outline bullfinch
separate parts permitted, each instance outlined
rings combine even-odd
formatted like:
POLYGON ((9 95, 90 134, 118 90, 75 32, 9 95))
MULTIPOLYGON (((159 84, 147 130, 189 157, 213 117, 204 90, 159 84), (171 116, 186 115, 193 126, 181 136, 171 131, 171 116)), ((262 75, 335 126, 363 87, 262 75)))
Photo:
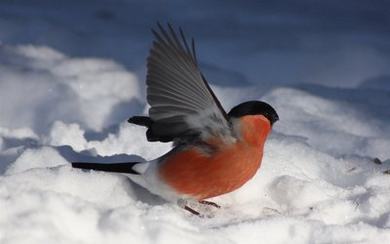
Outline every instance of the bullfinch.
POLYGON ((280 118, 272 106, 262 101, 248 101, 235 106, 227 114, 200 70, 196 56, 194 40, 189 43, 181 29, 177 31, 169 25, 165 28, 157 23, 158 31, 152 30, 155 38, 147 60, 147 74, 146 78, 147 94, 147 101, 150 105, 149 116, 133 116, 127 122, 147 127, 146 137, 148 141, 173 142, 173 147, 169 152, 154 160, 145 162, 101 163, 76 162, 71 164, 75 168, 88 169, 120 173, 124 174, 153 193, 168 201, 176 202, 183 208, 197 216, 200 212, 189 206, 191 202, 210 205, 219 208, 218 204, 206 200, 238 189, 254 176, 261 164, 263 153, 264 144, 274 124, 280 118))

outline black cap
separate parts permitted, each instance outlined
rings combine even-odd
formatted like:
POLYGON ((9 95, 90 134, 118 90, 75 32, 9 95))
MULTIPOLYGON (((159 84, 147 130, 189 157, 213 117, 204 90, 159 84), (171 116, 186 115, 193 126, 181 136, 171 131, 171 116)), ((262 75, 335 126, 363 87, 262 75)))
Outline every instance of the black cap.
POLYGON ((267 118, 270 122, 271 126, 272 125, 277 121, 279 120, 279 117, 277 113, 273 107, 267 103, 260 101, 249 101, 240 104, 231 109, 229 113, 228 114, 229 117, 234 118, 238 118, 247 115, 262 115, 267 118))

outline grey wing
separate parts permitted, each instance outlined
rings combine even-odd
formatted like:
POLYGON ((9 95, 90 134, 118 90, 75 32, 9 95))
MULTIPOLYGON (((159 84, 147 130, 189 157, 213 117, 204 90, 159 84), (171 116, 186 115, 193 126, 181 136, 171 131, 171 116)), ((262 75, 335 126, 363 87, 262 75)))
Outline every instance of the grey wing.
POLYGON ((172 141, 188 137, 196 137, 205 140, 211 135, 225 137, 230 135, 230 128, 226 113, 220 103, 207 83, 198 67, 193 40, 190 48, 185 38, 183 33, 180 28, 181 41, 171 26, 168 24, 168 32, 158 24, 159 32, 152 30, 156 38, 151 49, 150 54, 147 60, 147 100, 150 105, 149 114, 150 118, 153 122, 148 132, 148 139, 163 141, 172 141))

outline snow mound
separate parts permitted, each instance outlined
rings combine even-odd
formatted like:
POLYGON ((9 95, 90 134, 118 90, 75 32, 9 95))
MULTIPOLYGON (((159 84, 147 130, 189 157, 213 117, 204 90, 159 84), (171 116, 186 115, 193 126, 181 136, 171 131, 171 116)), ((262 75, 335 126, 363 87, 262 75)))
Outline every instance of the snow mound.
MULTIPOLYGON (((390 125, 387 119, 382 120, 381 116, 386 117, 388 110, 382 114, 381 108, 377 109, 375 104, 366 109, 356 102, 354 103, 336 100, 337 98, 332 100, 312 94, 307 91, 290 88, 280 88, 274 90, 265 96, 264 99, 275 106, 277 110, 281 115, 281 122, 275 126, 275 130, 282 133, 304 137, 313 146, 322 151, 342 156, 346 154, 354 154, 362 156, 368 156, 384 158, 390 158, 390 150, 383 150, 390 142, 390 125), (370 113, 375 113, 372 115, 367 113, 367 109, 370 109, 370 113)), ((386 100, 382 100, 383 104, 390 104, 390 100, 388 97, 386 100)))
MULTIPOLYGON (((265 154, 261 168, 253 179, 240 189, 212 200, 223 206, 221 210, 205 210, 209 217, 203 218, 192 216, 172 203, 168 203, 138 186, 122 175, 72 169, 68 163, 75 157, 119 157, 126 155, 139 155, 146 159, 153 159, 169 150, 170 144, 146 142, 145 129, 123 122, 95 136, 79 124, 56 120, 44 135, 37 134, 31 129, 1 129, 2 147, 0 157, 7 165, 5 172, 0 177, 0 209, 7 209, 0 214, 0 239, 2 243, 44 243, 56 241, 67 243, 129 243, 170 243, 174 242, 199 243, 257 243, 261 240, 270 243, 356 242, 371 243, 384 243, 390 239, 390 176, 384 172, 390 168, 390 158, 387 149, 390 145, 387 122, 378 117, 368 121, 362 120, 360 111, 339 101, 317 96, 307 91, 295 88, 276 88, 262 98, 274 104, 282 119, 274 126, 274 132, 266 143, 265 154)), ((224 103, 230 98, 231 90, 215 87, 224 103)), ((238 90, 238 94, 245 94, 248 88, 233 88, 238 90)))
POLYGON ((139 102, 139 91, 137 78, 118 64, 112 61, 94 58, 71 58, 48 47, 39 47, 30 45, 24 46, 14 46, 0 45, 0 101, 1 105, 0 110, 1 115, 0 122, 1 127, 11 128, 28 127, 39 133, 46 132, 53 122, 57 120, 68 122, 77 122, 84 128, 96 130, 100 130, 115 123, 126 115, 124 111, 131 112, 139 102))

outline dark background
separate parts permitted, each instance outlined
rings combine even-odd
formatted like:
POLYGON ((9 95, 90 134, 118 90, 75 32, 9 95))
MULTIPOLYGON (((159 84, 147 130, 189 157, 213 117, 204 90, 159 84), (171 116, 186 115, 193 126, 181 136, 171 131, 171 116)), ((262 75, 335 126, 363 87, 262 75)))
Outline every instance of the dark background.
POLYGON ((93 1, 89 0, 79 1, 74 0, 62 1, 49 0, 41 1, 1 0, 0 5, 0 42, 6 45, 28 44, 48 46, 73 57, 97 57, 113 59, 138 75, 142 81, 145 70, 145 60, 152 38, 150 31, 157 21, 164 23, 168 21, 176 26, 181 26, 189 36, 194 36, 197 43, 198 55, 205 73, 211 83, 220 84, 243 85, 253 83, 285 84, 300 83, 313 83, 329 86, 353 87, 363 84, 389 83, 390 66, 390 1, 347 0, 343 1, 304 0, 298 1, 235 1, 231 0, 219 1, 157 1, 105 0, 93 1))

